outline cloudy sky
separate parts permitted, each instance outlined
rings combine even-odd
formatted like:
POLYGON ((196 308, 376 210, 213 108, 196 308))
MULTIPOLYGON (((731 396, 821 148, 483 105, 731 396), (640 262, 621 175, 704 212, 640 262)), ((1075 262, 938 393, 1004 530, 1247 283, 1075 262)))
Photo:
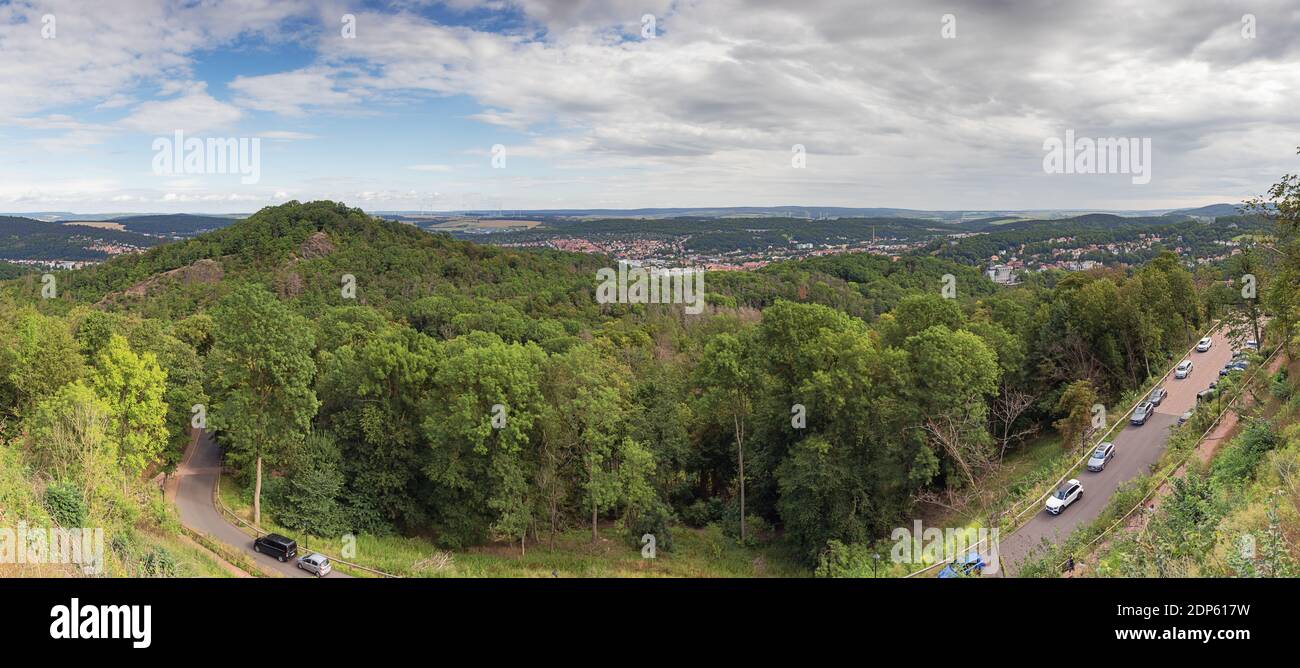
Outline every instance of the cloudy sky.
POLYGON ((371 210, 517 209, 759 205, 885 206, 929 209, 1166 208, 1241 201, 1300 165, 1300 4, 1279 0, 1152 2, 1089 0, 1004 2, 796 0, 412 0, 383 3, 288 0, 0 2, 0 211, 246 212, 289 199, 336 199, 371 210), (1137 185, 1125 174, 1050 174, 1042 167, 1046 139, 1077 136, 1149 138, 1151 182, 1137 185), (187 138, 259 138, 258 180, 176 166, 159 174, 157 141, 181 130, 187 138), (792 160, 794 145, 805 147, 803 167, 792 160))

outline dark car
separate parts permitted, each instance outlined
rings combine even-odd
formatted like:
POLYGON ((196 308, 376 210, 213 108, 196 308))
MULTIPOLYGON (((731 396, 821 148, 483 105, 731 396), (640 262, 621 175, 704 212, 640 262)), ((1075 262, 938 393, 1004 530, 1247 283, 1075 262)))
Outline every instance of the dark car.
POLYGON ((1164 387, 1155 387, 1148 397, 1147 402, 1155 406, 1159 406, 1167 395, 1167 391, 1162 388, 1164 387))
POLYGON ((1216 396, 1217 382, 1212 382, 1207 389, 1202 391, 1197 394, 1197 398, 1198 402, 1212 399, 1216 396))
POLYGON ((1144 425, 1154 412, 1154 405, 1149 402, 1144 402, 1136 407, 1129 422, 1133 425, 1144 425))
POLYGON ((283 563, 296 556, 296 541, 278 534, 271 533, 258 538, 254 542, 254 550, 259 553, 274 556, 283 563))

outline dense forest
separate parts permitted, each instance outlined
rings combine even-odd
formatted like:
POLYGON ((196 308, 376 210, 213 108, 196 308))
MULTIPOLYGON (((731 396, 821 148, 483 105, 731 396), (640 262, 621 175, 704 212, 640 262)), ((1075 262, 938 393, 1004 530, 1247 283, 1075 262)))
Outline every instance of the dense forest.
POLYGON ((226 449, 228 462, 256 489, 255 514, 265 501, 280 525, 322 536, 354 532, 424 536, 450 549, 506 540, 523 550, 573 526, 635 539, 648 531, 669 551, 674 528, 717 523, 739 542, 778 541, 809 565, 832 543, 869 544, 910 515, 921 497, 974 485, 1035 427, 1059 427, 1071 447, 1089 407, 1134 389, 1197 336, 1208 322, 1204 287, 1171 253, 1138 267, 1081 273, 1011 288, 996 288, 973 269, 939 257, 850 255, 778 264, 757 272, 708 274, 706 313, 687 316, 680 305, 598 304, 596 270, 613 262, 596 256, 482 246, 383 220, 331 201, 269 207, 224 229, 82 270, 58 273, 58 298, 42 300, 39 276, 13 278, 0 291, 0 317, 14 325, 0 333, 0 434, 53 479, 80 491, 85 503, 100 503, 104 482, 175 466, 195 415, 202 413, 226 449))

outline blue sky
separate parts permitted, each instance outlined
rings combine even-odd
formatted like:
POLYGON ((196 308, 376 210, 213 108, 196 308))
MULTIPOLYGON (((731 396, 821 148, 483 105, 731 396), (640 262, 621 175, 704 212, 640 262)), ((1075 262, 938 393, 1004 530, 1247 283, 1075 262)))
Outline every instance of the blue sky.
POLYGON ((1209 0, 1184 3, 1036 3, 1029 8, 976 2, 847 3, 823 0, 782 3, 736 0, 457 0, 354 3, 304 0, 0 2, 0 211, 246 212, 290 199, 334 199, 372 210, 599 208, 802 204, 937 209, 1170 208, 1241 200, 1297 167, 1300 16, 1280 0, 1253 3, 1246 13, 1209 0), (1082 137, 1151 138, 1152 180, 1140 185, 1121 174, 1050 174, 1042 168, 1044 141, 1071 131, 1082 137), (179 129, 192 138, 259 139, 259 179, 250 184, 236 174, 154 173, 154 141, 179 129), (804 146, 807 161, 797 168, 790 159, 794 145, 804 146), (505 167, 493 168, 492 146, 505 147, 505 167), (350 15, 355 35, 342 34, 350 15))

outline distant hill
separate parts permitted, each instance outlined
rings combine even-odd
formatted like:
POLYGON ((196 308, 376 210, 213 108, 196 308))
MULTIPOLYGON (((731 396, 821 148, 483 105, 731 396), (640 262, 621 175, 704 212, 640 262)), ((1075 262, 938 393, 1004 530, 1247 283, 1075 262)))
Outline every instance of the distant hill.
POLYGON ((1171 212, 1166 215, 1180 215, 1211 218, 1223 216, 1232 216, 1240 214, 1241 205, 1237 204, 1231 204, 1221 203, 1196 208, 1180 209, 1171 212))
POLYGON ((109 257, 109 253, 89 248, 99 242, 147 248, 163 243, 161 239, 127 231, 98 228, 89 226, 40 221, 22 217, 0 217, 0 260, 70 260, 74 261, 99 260, 109 257))
POLYGON ((1187 215, 1170 213, 1162 216, 1123 216, 1105 213, 1092 213, 1065 218, 1051 219, 1020 220, 1012 222, 996 223, 988 223, 984 227, 993 226, 996 231, 1005 232, 1050 226, 1055 229, 1066 230, 1097 229, 1113 229, 1165 225, 1188 219, 1187 215))
POLYGON ((143 215, 112 218, 111 222, 121 223, 128 231, 156 236, 179 237, 187 237, 228 226, 237 221, 234 218, 185 214, 166 214, 164 215, 143 215))

